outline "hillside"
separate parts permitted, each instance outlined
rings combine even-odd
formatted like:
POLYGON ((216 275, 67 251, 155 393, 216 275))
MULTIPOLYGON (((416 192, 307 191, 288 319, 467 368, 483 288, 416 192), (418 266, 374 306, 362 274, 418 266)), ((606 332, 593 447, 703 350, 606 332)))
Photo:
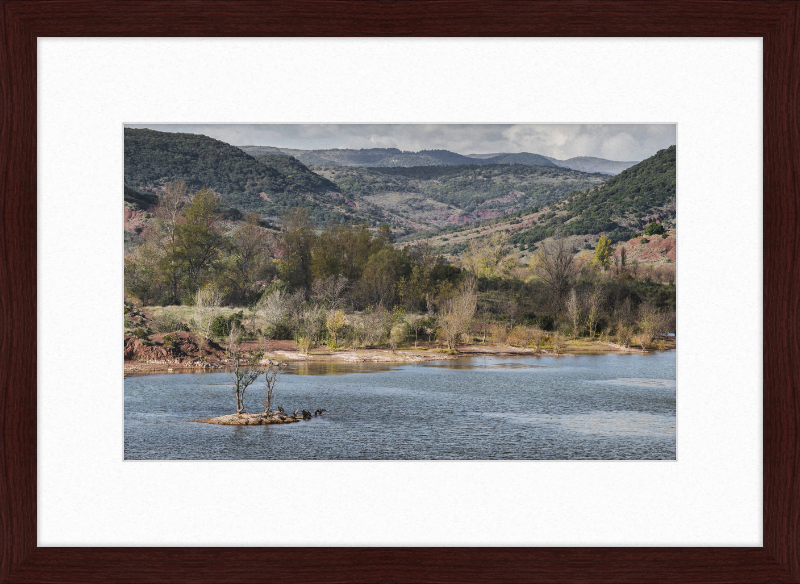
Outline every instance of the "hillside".
POLYGON ((537 154, 525 153, 502 153, 495 156, 481 157, 466 156, 446 150, 424 150, 417 152, 402 151, 395 148, 353 149, 330 149, 306 150, 265 146, 239 146, 241 150, 253 156, 276 154, 292 155, 304 164, 324 166, 387 167, 450 166, 506 164, 519 164, 552 167, 558 165, 546 157, 537 154))
POLYGON ((246 212, 258 212, 264 216, 278 217, 288 209, 299 206, 307 206, 314 221, 324 222, 333 219, 366 219, 374 223, 383 220, 380 210, 370 205, 359 205, 340 192, 337 185, 315 174, 297 160, 287 155, 267 156, 256 158, 227 143, 197 134, 170 133, 151 130, 125 128, 124 133, 124 169, 125 185, 133 190, 156 192, 173 180, 184 179, 193 191, 204 186, 220 194, 225 205, 246 212))
POLYGON ((559 225, 567 235, 578 235, 608 233, 613 241, 627 238, 631 232, 639 230, 652 221, 674 224, 676 213, 676 147, 672 146, 658 152, 653 156, 611 178, 599 186, 573 194, 568 199, 550 206, 545 213, 532 222, 528 229, 518 231, 514 236, 514 243, 529 245, 552 235, 559 225))
POLYGON ((406 233, 451 225, 461 225, 479 220, 501 216, 561 198, 576 190, 582 190, 600 184, 609 178, 605 175, 584 173, 553 167, 519 165, 395 167, 361 168, 335 166, 310 166, 312 170, 335 183, 341 191, 379 207, 397 224, 407 228, 406 233))
POLYGON ((578 248, 588 248, 594 245, 601 234, 607 235, 613 242, 626 241, 636 232, 641 230, 650 222, 662 222, 668 227, 675 227, 676 175, 676 147, 672 146, 594 187, 576 192, 567 198, 553 203, 536 205, 503 217, 475 223, 462 227, 453 227, 409 236, 402 241, 426 241, 446 253, 459 254, 471 239, 487 237, 497 230, 509 231, 509 242, 523 250, 531 248, 538 242, 553 235, 557 227, 561 227, 566 235, 571 236, 578 248))

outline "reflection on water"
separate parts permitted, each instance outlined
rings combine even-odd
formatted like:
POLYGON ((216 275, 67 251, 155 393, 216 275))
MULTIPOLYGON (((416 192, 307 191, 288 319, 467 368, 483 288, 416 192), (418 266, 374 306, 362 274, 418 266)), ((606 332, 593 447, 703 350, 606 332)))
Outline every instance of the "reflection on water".
MULTIPOLYGON (((125 378, 125 459, 474 459, 675 459, 675 351, 642 355, 594 355, 568 358, 548 357, 476 357, 445 361, 404 364, 368 363, 291 363, 277 388, 277 404, 288 410, 326 408, 328 412, 309 421, 290 425, 242 427, 199 424, 188 421, 233 412, 235 403, 227 373, 136 375, 125 378)), ((255 385, 246 394, 247 411, 258 411, 263 389, 255 385)))
POLYGON ((398 364, 389 363, 357 362, 352 363, 344 362, 308 362, 299 361, 295 362, 289 362, 285 371, 290 374, 319 376, 317 375, 338 375, 356 373, 372 373, 384 371, 390 371, 398 368, 398 364))
POLYGON ((619 378, 621 379, 602 380, 601 383, 611 383, 619 385, 637 386, 656 387, 661 387, 676 388, 676 379, 657 379, 635 378, 619 378))
POLYGON ((544 365, 540 365, 528 362, 516 362, 486 363, 476 362, 474 358, 461 358, 459 359, 442 362, 437 361, 431 362, 426 362, 425 366, 452 369, 482 369, 486 370, 509 369, 536 369, 545 367, 544 365))
POLYGON ((626 435, 674 435, 675 423, 674 417, 648 413, 626 411, 620 412, 609 412, 597 411, 578 414, 546 415, 538 414, 493 413, 484 414, 488 417, 502 418, 511 423, 532 425, 536 426, 554 424, 574 432, 585 434, 626 435))

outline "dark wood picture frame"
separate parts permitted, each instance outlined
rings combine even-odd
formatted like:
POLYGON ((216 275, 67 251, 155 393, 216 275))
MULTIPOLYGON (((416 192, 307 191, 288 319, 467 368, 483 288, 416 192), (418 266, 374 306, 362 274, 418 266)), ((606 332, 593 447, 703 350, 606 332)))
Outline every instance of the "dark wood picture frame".
POLYGON ((403 2, 338 0, 220 1, 133 0, 129 2, 0 0, 2 20, 0 43, 0 87, 2 91, 2 125, 0 129, 0 503, 0 582, 249 582, 267 580, 359 582, 391 581, 418 582, 800 582, 800 319, 800 103, 800 7, 797 0, 751 1, 663 1, 615 0, 503 2, 487 0, 403 2), (763 548, 60 548, 37 548, 37 384, 36 380, 37 250, 37 37, 51 36, 630 36, 763 37, 763 239, 763 354, 763 548))

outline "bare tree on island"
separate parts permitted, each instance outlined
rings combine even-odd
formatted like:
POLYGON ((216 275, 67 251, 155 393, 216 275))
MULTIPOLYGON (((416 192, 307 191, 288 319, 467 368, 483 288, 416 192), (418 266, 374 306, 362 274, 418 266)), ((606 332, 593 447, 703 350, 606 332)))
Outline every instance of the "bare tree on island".
POLYGON ((237 415, 244 413, 244 398, 247 388, 255 382, 261 374, 265 372, 265 367, 262 362, 264 355, 262 350, 255 350, 248 353, 244 352, 241 340, 241 329, 237 326, 232 326, 230 331, 227 355, 228 363, 230 368, 229 373, 233 383, 233 387, 236 398, 237 415))
POLYGON ((280 374, 286 366, 286 363, 278 362, 268 359, 266 364, 264 373, 265 391, 264 397, 261 404, 264 405, 264 414, 270 414, 270 409, 274 402, 274 391, 279 379, 280 374))

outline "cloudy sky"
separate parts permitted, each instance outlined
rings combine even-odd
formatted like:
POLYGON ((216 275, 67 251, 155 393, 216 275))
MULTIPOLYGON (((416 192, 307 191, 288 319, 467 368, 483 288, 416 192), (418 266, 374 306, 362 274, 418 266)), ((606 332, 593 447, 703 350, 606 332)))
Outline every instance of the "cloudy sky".
POLYGON ((579 156, 591 156, 620 161, 639 161, 651 156, 660 150, 676 143, 676 126, 672 124, 126 124, 126 127, 148 128, 161 131, 203 134, 238 146, 255 145, 302 149, 393 147, 408 151, 431 149, 444 149, 463 154, 512 152, 528 152, 563 159, 579 156))

